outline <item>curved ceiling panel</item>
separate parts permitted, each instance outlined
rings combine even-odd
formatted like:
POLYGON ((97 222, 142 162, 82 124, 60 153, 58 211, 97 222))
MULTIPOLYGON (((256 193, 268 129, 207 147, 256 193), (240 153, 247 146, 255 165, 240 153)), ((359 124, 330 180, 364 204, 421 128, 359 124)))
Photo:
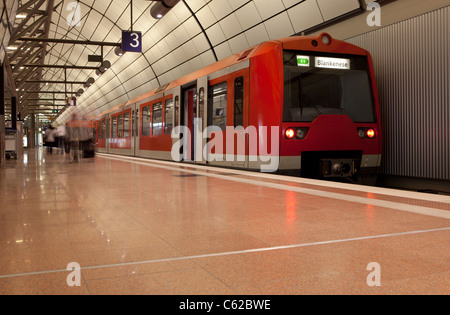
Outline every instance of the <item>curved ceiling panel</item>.
MULTIPOLYGON (((20 110, 25 113, 32 113, 26 110, 32 96, 26 92, 39 90, 43 93, 60 92, 72 95, 82 88, 85 92, 77 99, 77 107, 71 107, 60 113, 57 122, 64 123, 76 111, 82 114, 89 114, 111 108, 205 66, 267 40, 291 36, 356 10, 361 10, 362 4, 359 0, 340 0, 338 6, 336 0, 182 0, 159 21, 150 16, 150 9, 158 2, 143 0, 126 1, 120 0, 47 0, 47 5, 52 4, 49 16, 51 20, 47 29, 29 34, 25 32, 23 37, 41 37, 45 34, 48 41, 44 43, 33 43, 38 47, 46 47, 45 59, 26 60, 26 64, 35 64, 69 66, 65 69, 43 68, 34 75, 22 75, 25 79, 51 82, 24 86, 23 102, 20 110), (142 32, 143 53, 128 52, 119 58, 113 51, 121 43, 122 32, 131 30, 131 8, 133 12, 133 30, 142 32), (89 61, 88 55, 98 55, 111 62, 111 67, 101 76, 97 76, 95 68, 101 63, 89 61), (95 83, 87 89, 82 86, 90 78, 95 78, 95 83), (87 42, 105 42, 104 46, 87 42)), ((40 16, 35 12, 36 16, 28 22, 28 26, 40 16)), ((14 65, 26 56, 22 56, 13 60, 14 65)), ((43 10, 47 7, 41 3, 39 10, 43 10)), ((40 0, 26 0, 37 4, 40 0)), ((16 21, 17 27, 21 21, 16 21)))

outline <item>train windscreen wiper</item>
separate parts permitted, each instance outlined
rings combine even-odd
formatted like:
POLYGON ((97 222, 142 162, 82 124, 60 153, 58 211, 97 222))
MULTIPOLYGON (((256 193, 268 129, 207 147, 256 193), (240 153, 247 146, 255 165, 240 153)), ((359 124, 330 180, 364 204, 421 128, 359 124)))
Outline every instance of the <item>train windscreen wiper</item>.
MULTIPOLYGON (((317 111, 318 115, 323 115, 323 114, 314 102, 306 95, 302 94, 301 99, 301 103, 303 103, 303 99, 305 99, 307 104, 311 106, 308 107, 312 107, 317 111)), ((303 106, 302 107, 303 109, 303 106)))

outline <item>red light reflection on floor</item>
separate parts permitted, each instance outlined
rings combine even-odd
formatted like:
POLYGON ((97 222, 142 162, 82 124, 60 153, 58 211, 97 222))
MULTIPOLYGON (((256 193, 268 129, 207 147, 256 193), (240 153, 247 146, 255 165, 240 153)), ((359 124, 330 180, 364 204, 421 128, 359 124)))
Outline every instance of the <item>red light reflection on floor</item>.
POLYGON ((288 223, 290 223, 296 220, 297 216, 296 217, 297 200, 296 195, 294 192, 290 191, 286 191, 286 216, 288 223))

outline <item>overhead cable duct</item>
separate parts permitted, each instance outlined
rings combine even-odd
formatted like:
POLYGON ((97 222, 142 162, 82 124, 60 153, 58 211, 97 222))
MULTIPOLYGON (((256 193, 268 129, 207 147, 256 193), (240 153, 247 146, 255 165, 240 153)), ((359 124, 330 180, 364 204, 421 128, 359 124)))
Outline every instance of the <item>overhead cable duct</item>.
POLYGON ((152 17, 156 19, 160 19, 166 15, 180 0, 162 0, 157 3, 151 8, 150 12, 152 17))

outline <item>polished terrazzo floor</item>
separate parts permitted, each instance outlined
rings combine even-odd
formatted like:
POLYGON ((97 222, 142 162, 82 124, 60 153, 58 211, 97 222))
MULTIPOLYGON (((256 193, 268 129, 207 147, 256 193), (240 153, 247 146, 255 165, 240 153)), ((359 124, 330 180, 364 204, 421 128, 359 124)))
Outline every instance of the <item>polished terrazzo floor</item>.
POLYGON ((319 182, 201 167, 99 155, 93 160, 71 165, 66 155, 48 155, 42 150, 27 150, 22 161, 8 161, 6 167, 0 170, 0 294, 205 294, 210 295, 287 294, 450 294, 450 197, 382 190, 371 191, 367 187, 323 185, 319 182), (76 262, 81 268, 81 286, 69 286, 67 280, 71 272, 66 269, 70 262, 76 262), (381 268, 374 279, 368 266, 374 261, 381 268), (380 286, 370 286, 368 278, 380 281, 380 286))

